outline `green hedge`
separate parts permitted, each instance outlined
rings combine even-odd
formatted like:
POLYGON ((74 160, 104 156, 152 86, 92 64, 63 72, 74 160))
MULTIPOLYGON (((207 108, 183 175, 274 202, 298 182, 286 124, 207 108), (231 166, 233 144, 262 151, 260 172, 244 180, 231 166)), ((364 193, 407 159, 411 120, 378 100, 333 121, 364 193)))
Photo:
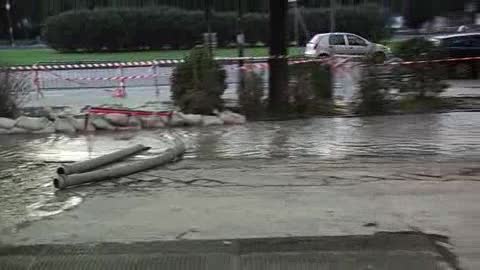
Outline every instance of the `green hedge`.
MULTIPOLYGON (((110 51, 146 49, 179 48, 190 48, 202 41, 202 35, 206 30, 206 26, 203 11, 192 11, 166 7, 158 7, 154 9, 125 9, 127 8, 70 11, 49 18, 45 24, 44 35, 47 42, 52 48, 62 51, 72 51, 76 50, 95 51, 103 50, 110 51)), ((362 7, 350 8, 340 8, 337 12, 338 20, 337 24, 338 30, 352 32, 373 40, 379 40, 385 37, 385 24, 382 12, 378 6, 367 5, 362 7)), ((267 44, 269 36, 268 14, 262 13, 247 13, 244 18, 244 27, 247 43, 254 45, 260 42, 267 44)), ((226 46, 235 42, 237 19, 236 14, 231 12, 216 12, 212 19, 212 30, 217 33, 219 45, 226 46)), ((312 34, 325 32, 329 31, 328 10, 322 9, 307 9, 303 13, 308 29, 312 34)), ((293 24, 289 23, 290 29, 290 37, 293 37, 293 24)), ((302 34, 301 38, 305 41, 308 37, 302 34)), ((290 13, 289 19, 291 22, 293 17, 290 13)))

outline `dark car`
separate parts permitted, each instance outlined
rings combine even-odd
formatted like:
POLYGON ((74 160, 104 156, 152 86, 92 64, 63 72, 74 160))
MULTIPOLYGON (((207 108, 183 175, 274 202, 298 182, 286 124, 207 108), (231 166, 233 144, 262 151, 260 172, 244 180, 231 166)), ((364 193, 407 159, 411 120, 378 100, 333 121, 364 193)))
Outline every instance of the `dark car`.
MULTIPOLYGON (((438 36, 431 39, 432 42, 437 46, 442 49, 442 52, 446 54, 447 57, 452 58, 457 58, 480 57, 480 33, 463 33, 461 34, 457 34, 442 36, 438 36)), ((460 78, 477 77, 480 66, 478 60, 465 60, 461 61, 454 61, 449 65, 454 76, 460 78)))

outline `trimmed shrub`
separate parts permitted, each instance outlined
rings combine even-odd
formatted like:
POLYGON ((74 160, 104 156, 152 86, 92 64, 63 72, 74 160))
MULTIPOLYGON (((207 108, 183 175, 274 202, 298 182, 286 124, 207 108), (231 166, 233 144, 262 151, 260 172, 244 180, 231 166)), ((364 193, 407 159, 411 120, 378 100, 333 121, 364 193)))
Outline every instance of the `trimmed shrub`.
POLYGON ((304 63, 290 66, 289 71, 290 75, 289 92, 289 102, 291 107, 296 113, 305 114, 328 114, 332 113, 333 101, 333 91, 331 74, 330 69, 327 65, 322 65, 318 63, 304 63))
POLYGON ((238 93, 238 97, 241 113, 245 115, 249 119, 257 119, 261 117, 265 112, 265 105, 263 101, 265 89, 265 83, 263 77, 264 73, 245 72, 243 80, 243 87, 240 86, 237 91, 238 93))
POLYGON ((378 75, 381 71, 381 67, 372 64, 364 67, 361 82, 360 80, 358 102, 355 109, 357 113, 364 115, 377 115, 386 113, 389 109, 389 99, 390 85, 384 81, 380 80, 378 75))
POLYGON ((222 96, 226 88, 226 73, 214 59, 207 49, 203 47, 198 47, 193 49, 189 56, 185 60, 185 62, 178 65, 174 70, 171 79, 171 85, 172 99, 176 105, 185 113, 206 115, 211 114, 216 110, 221 110, 223 106, 222 96))
POLYGON ((430 41, 423 38, 415 38, 396 43, 393 53, 398 57, 404 60, 410 61, 411 60, 428 60, 441 58, 445 56, 445 52, 437 47, 430 41))
MULTIPOLYGON (((52 48, 62 51, 108 51, 150 49, 161 49, 165 47, 182 48, 190 48, 202 41, 202 35, 206 30, 206 24, 203 11, 195 11, 166 7, 156 7, 154 8, 117 8, 70 11, 48 18, 43 29, 45 39, 52 48)), ((337 17, 338 31, 346 31, 355 33, 375 41, 385 38, 385 30, 386 23, 381 8, 373 5, 366 5, 357 7, 342 7, 337 10, 337 17)), ((269 43, 269 15, 265 13, 247 13, 244 17, 244 29, 247 44, 269 43)), ((219 45, 224 46, 236 42, 237 20, 237 14, 233 12, 217 12, 212 15, 212 30, 217 33, 219 45)), ((302 12, 308 29, 312 34, 325 32, 329 32, 328 9, 309 9, 302 12)), ((301 31, 301 38, 304 42, 309 38, 301 31)), ((291 36, 293 36, 293 25, 289 24, 291 36)), ((290 21, 294 15, 289 14, 290 21)))
MULTIPOLYGON (((399 92, 417 98, 436 97, 446 89, 447 85, 442 82, 447 76, 447 71, 446 66, 440 63, 421 63, 419 64, 400 66, 394 70, 396 81, 395 83, 398 87, 399 92), (406 74, 409 78, 404 78, 406 74)), ((402 59, 409 61, 425 61, 442 58, 446 55, 444 51, 434 46, 433 42, 420 38, 415 38, 399 43, 396 47, 395 54, 402 59)))

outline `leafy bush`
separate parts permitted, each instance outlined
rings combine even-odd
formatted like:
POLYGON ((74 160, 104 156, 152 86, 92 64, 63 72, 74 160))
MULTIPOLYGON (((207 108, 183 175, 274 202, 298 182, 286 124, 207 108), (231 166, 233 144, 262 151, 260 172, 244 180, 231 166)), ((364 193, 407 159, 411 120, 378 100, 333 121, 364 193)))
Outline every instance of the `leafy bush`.
POLYGON ((26 101, 31 89, 30 88, 26 81, 21 78, 15 77, 11 75, 11 74, 4 70, 0 70, 0 117, 14 118, 17 116, 19 107, 22 103, 26 101))
POLYGON ((404 60, 410 61, 415 60, 428 60, 441 58, 446 55, 444 51, 437 47, 430 41, 423 38, 414 38, 405 41, 399 42, 395 44, 393 53, 398 57, 404 60))
POLYGON ((295 112, 303 114, 306 113, 308 114, 327 113, 331 112, 333 103, 332 100, 333 94, 332 81, 330 70, 328 66, 312 62, 292 65, 289 70, 290 74, 289 100, 292 108, 295 112))
POLYGON ((214 59, 207 49, 202 47, 198 47, 193 49, 189 56, 185 59, 184 63, 179 64, 174 70, 171 79, 171 85, 172 99, 176 105, 185 113, 203 114, 210 114, 216 109, 220 110, 223 106, 222 96, 226 88, 226 73, 214 59))
MULTIPOLYGON (((417 98, 436 97, 446 89, 447 85, 441 81, 447 77, 447 71, 445 66, 440 63, 425 63, 399 66, 394 71, 395 78, 396 82, 395 83, 398 87, 399 92, 407 95, 405 96, 413 96, 417 98)), ((408 61, 427 61, 441 58, 446 55, 444 51, 434 46, 433 42, 420 38, 415 38, 399 43, 396 47, 395 53, 399 57, 408 61)))
POLYGON ((360 80, 358 102, 355 109, 357 113, 364 115, 375 115, 382 114, 387 112, 389 108, 389 99, 388 97, 390 89, 389 90, 390 85, 380 79, 378 75, 379 75, 381 67, 374 65, 368 65, 364 67, 361 82, 360 80))
POLYGON ((258 119, 264 114, 265 110, 265 105, 263 101, 264 95, 264 89, 265 85, 263 77, 264 73, 246 72, 243 79, 243 87, 238 87, 238 98, 241 112, 249 119, 258 119))
MULTIPOLYGON (((148 8, 117 8, 70 11, 48 18, 43 29, 45 39, 52 48, 62 51, 108 51, 150 49, 161 49, 165 47, 182 48, 190 48, 202 41, 202 33, 206 32, 206 26, 203 11, 195 11, 166 7, 148 8)), ((338 22, 338 31, 346 31, 355 33, 374 40, 385 38, 385 23, 382 10, 377 6, 366 5, 357 7, 342 7, 337 10, 338 22)), ((269 44, 269 15, 265 13, 247 13, 244 17, 244 27, 246 42, 250 44, 260 43, 269 44)), ((217 12, 212 15, 212 30, 217 33, 219 45, 225 46, 236 41, 236 34, 237 14, 233 12, 217 12)), ((302 12, 308 29, 313 34, 329 31, 328 16, 328 9, 309 9, 302 12)), ((301 33, 301 39, 305 41, 310 38, 301 33)), ((293 36, 293 24, 289 24, 291 36, 293 36)), ((290 14, 290 21, 294 15, 290 14)))

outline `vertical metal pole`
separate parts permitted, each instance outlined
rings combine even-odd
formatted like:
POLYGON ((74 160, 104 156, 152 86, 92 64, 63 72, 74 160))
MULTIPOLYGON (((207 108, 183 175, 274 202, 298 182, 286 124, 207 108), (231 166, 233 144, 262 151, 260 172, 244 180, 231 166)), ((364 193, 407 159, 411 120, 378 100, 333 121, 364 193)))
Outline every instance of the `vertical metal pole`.
MULTIPOLYGON (((243 27, 243 3, 241 3, 245 0, 237 0, 238 2, 238 7, 237 5, 238 10, 237 27, 237 35, 238 57, 241 57, 240 58, 244 57, 244 47, 245 39, 243 27)), ((244 78, 244 72, 243 68, 244 64, 244 60, 240 59, 238 62, 238 67, 239 67, 238 71, 239 77, 239 91, 243 91, 245 85, 244 78)))
POLYGON ((300 45, 299 30, 299 10, 298 1, 296 0, 294 1, 293 1, 294 19, 294 33, 295 43, 297 47, 300 45))
POLYGON ((336 0, 330 0, 330 32, 335 32, 336 30, 336 0))
POLYGON ((211 30, 212 32, 211 23, 211 0, 205 0, 205 16, 207 27, 207 39, 208 47, 210 54, 213 54, 212 41, 212 37, 211 30))
MULTIPOLYGON (((240 57, 244 57, 244 47, 245 39, 243 27, 243 15, 244 11, 242 2, 245 0, 237 0, 238 2, 238 10, 237 27, 238 31, 237 35, 238 55, 240 57)), ((239 60, 239 67, 243 66, 243 60, 239 60)))
POLYGON ((121 98, 125 98, 127 96, 126 87, 125 81, 126 81, 123 77, 120 82, 120 90, 121 88, 120 96, 121 98))
POLYGON ((156 92, 156 96, 158 99, 160 92, 160 91, 158 83, 158 71, 157 73, 158 68, 156 63, 154 63, 153 68, 154 81, 156 92))
POLYGON ((34 74, 33 82, 37 92, 37 98, 39 101, 39 99, 44 97, 41 87, 40 75, 38 70, 36 70, 35 69, 34 74))
POLYGON ((13 25, 10 10, 11 12, 11 7, 10 0, 6 0, 5 8, 7 12, 7 18, 9 29, 10 42, 12 47, 15 47, 15 43, 13 31, 13 25))

